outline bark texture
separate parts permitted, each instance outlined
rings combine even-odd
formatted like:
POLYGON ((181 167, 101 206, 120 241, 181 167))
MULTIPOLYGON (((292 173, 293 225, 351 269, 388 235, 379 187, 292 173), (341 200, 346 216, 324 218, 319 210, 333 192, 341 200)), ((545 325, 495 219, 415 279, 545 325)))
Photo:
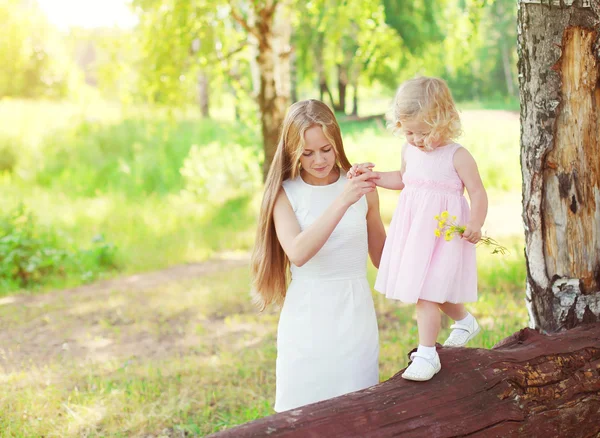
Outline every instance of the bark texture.
POLYGON ((527 277, 527 303, 532 327, 550 332, 600 320, 600 145, 599 28, 599 1, 566 0, 556 1, 523 0, 519 3, 518 26, 519 73, 521 106, 521 160, 523 176, 523 214, 526 241, 527 277))
POLYGON ((267 437, 452 437, 465 436, 488 437, 596 437, 600 432, 598 417, 600 410, 600 323, 581 326, 556 335, 544 335, 527 328, 504 340, 492 349, 438 348, 443 368, 430 382, 409 382, 400 377, 401 372, 387 381, 367 389, 268 417, 213 435, 220 438, 267 437))
POLYGON ((251 16, 245 17, 232 4, 231 13, 234 19, 253 37, 256 48, 256 58, 255 69, 258 82, 258 93, 257 97, 260 113, 264 152, 263 173, 265 179, 276 150, 280 130, 287 108, 290 103, 290 93, 291 81, 289 64, 291 51, 290 42, 291 30, 289 6, 286 1, 274 0, 265 0, 260 2, 252 2, 251 16))

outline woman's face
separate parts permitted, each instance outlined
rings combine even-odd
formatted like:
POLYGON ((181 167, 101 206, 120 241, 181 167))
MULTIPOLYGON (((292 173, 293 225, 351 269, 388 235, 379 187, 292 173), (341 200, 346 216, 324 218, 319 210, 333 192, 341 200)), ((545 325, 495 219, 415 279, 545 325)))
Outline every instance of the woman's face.
POLYGON ((304 138, 304 149, 300 158, 300 162, 303 170, 310 176, 318 180, 327 178, 330 173, 336 164, 336 156, 333 146, 324 134, 321 125, 315 125, 305 131, 304 138))

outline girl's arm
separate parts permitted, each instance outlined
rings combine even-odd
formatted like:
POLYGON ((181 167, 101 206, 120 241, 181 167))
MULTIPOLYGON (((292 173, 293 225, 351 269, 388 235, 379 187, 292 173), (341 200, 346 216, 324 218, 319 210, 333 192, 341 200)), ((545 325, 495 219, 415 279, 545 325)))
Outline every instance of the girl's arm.
MULTIPOLYGON (((408 144, 404 144, 402 151, 402 163, 400 171, 382 172, 373 172, 380 177, 375 181, 378 187, 394 190, 402 190, 405 186, 402 177, 406 169, 405 152, 408 144)), ((376 165, 370 162, 353 165, 347 175, 348 178, 363 174, 364 172, 371 171, 376 165)))
POLYGON ((323 246, 350 206, 359 200, 363 195, 375 191, 375 183, 367 180, 377 178, 372 172, 368 172, 347 182, 343 192, 312 225, 302 231, 294 213, 292 206, 283 188, 279 193, 275 202, 273 216, 276 232, 280 243, 285 253, 293 264, 300 267, 310 260, 323 246))
POLYGON ((370 257, 373 264, 378 269, 386 237, 386 233, 382 221, 379 208, 379 199, 377 191, 375 191, 366 195, 368 205, 367 220, 368 242, 368 248, 370 257))
POLYGON ((471 216, 462 237, 473 243, 477 243, 481 237, 481 229, 486 219, 488 208, 488 198, 479 173, 477 165, 473 157, 465 148, 461 147, 455 153, 453 159, 454 166, 459 176, 466 188, 471 202, 471 216))
POLYGON ((402 179, 402 170, 397 171, 385 172, 375 172, 380 178, 376 182, 377 186, 388 189, 395 190, 402 190, 405 186, 402 179))

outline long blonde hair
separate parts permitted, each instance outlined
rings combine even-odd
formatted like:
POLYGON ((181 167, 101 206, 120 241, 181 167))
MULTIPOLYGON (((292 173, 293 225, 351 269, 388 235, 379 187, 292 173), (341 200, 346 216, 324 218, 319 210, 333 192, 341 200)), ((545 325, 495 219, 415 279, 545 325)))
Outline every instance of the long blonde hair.
POLYGON ((399 88, 395 96, 392 107, 387 116, 388 126, 396 135, 402 127, 402 121, 419 119, 431 126, 432 131, 424 140, 425 145, 429 147, 432 143, 442 140, 456 140, 461 134, 461 124, 459 114, 449 88, 444 80, 434 77, 426 77, 422 76, 405 81, 399 88))
POLYGON ((300 160, 304 147, 304 133, 313 126, 321 126, 324 134, 335 150, 337 165, 342 171, 347 172, 351 166, 344 151, 340 128, 333 112, 322 101, 310 99, 291 105, 284 120, 278 145, 266 179, 264 193, 258 223, 255 244, 251 259, 251 268, 254 296, 261 310, 270 304, 281 305, 285 297, 289 276, 290 261, 280 244, 276 234, 273 216, 274 204, 285 180, 298 178, 300 171, 300 160))

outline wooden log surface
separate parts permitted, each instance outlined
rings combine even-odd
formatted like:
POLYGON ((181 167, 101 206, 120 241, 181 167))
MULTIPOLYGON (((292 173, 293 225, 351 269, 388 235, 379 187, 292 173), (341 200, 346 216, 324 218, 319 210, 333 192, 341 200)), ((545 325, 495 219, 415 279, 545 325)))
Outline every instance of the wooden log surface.
POLYGON ((544 335, 527 328, 502 341, 491 349, 449 348, 438 347, 443 369, 430 382, 411 382, 401 378, 401 371, 389 380, 367 389, 267 417, 212 435, 219 438, 234 437, 448 437, 470 436, 485 437, 600 437, 600 322, 581 326, 558 334, 544 335))

